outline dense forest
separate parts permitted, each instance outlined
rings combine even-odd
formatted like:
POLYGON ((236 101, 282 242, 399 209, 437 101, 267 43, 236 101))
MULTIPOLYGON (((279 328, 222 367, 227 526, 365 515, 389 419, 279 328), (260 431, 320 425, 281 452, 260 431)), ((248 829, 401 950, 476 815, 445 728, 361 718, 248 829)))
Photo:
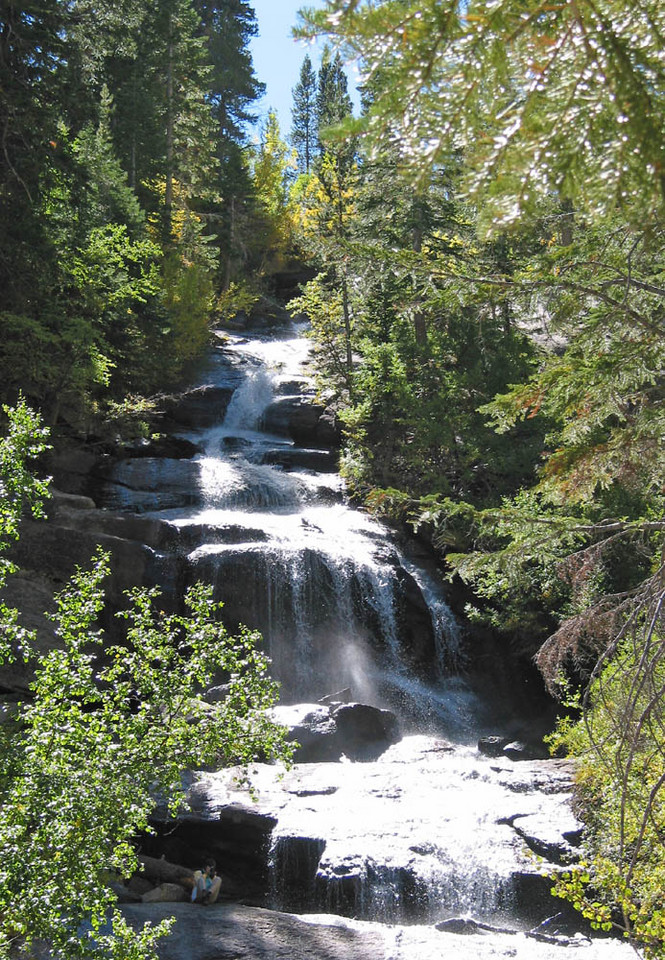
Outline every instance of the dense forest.
POLYGON ((252 8, 243 0, 159 3, 67 3, 53 0, 39 5, 11 3, 4 8, 0 37, 2 159, 0 253, 1 322, 0 375, 3 398, 13 400, 20 391, 51 425, 65 423, 84 436, 116 420, 127 426, 149 408, 149 396, 168 387, 188 360, 199 355, 206 343, 211 315, 225 307, 218 299, 241 276, 260 268, 270 249, 271 213, 262 161, 247 143, 251 104, 264 92, 254 72, 247 44, 258 29, 252 8))
MULTIPOLYGON (((205 347, 211 325, 271 293, 271 276, 289 266, 311 276, 289 309, 309 316, 321 399, 344 425, 342 471, 352 497, 392 522, 409 524, 434 546, 450 575, 467 583, 469 621, 498 631, 516 652, 535 658, 564 715, 551 746, 579 757, 578 800, 590 829, 586 862, 558 879, 558 890, 600 928, 620 927, 649 955, 664 956, 665 702, 664 430, 665 368, 665 9, 659 0, 583 0, 568 4, 386 0, 380 4, 330 0, 323 10, 303 12, 298 34, 328 41, 318 70, 306 55, 294 94, 290 138, 270 112, 255 145, 247 141, 253 103, 261 93, 247 48, 257 22, 246 0, 98 3, 46 0, 38 5, 9 3, 0 22, 0 217, 0 391, 9 404, 23 397, 51 427, 88 441, 149 428, 155 399, 205 347), (354 60, 362 71, 360 116, 354 116, 344 63, 354 60)), ((24 442, 8 454, 4 477, 29 450, 30 414, 22 407, 24 442)), ((14 473, 17 492, 32 482, 14 473)))

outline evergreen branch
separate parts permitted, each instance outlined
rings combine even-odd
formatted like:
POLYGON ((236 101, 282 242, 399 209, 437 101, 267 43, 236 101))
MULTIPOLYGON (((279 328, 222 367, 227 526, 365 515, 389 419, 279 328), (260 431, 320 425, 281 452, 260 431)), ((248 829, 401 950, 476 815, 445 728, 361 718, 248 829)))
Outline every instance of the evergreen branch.
MULTIPOLYGON (((644 317, 641 313, 604 293, 599 289, 576 281, 552 279, 533 281, 516 280, 490 276, 474 276, 439 269, 436 272, 439 277, 456 280, 503 289, 524 290, 523 291, 561 288, 595 298, 631 318, 641 327, 652 333, 660 335, 665 331, 665 325, 655 323, 644 317)), ((661 293, 658 288, 652 292, 661 293)))

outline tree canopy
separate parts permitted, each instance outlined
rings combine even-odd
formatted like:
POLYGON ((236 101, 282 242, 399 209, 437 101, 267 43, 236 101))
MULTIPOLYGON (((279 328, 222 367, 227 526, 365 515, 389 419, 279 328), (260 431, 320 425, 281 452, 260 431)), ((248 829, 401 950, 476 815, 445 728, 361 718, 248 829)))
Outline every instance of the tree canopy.
POLYGON ((233 209, 251 203, 252 187, 243 162, 249 106, 263 91, 253 72, 248 44, 257 29, 253 9, 242 0, 211 4, 189 0, 95 4, 78 0, 72 3, 11 3, 0 18, 0 57, 2 156, 0 183, 0 394, 14 403, 20 390, 52 425, 62 420, 80 433, 100 432, 113 404, 163 389, 206 344, 215 293, 232 279, 238 235, 233 209))
POLYGON ((316 114, 316 99, 317 81, 310 57, 306 55, 303 61, 298 82, 293 90, 292 123, 291 142, 298 152, 300 157, 299 166, 301 172, 309 173, 316 153, 318 140, 318 128, 316 114))

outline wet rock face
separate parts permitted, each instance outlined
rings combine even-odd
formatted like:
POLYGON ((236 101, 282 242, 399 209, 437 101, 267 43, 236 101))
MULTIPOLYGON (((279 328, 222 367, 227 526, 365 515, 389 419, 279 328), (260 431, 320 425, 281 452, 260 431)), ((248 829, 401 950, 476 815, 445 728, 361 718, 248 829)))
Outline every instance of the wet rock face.
POLYGON ((166 510, 179 507, 191 506, 199 501, 200 466, 197 461, 146 457, 120 460, 110 460, 98 466, 95 472, 95 480, 100 484, 99 499, 100 506, 118 510, 129 509, 138 512, 166 510))
MULTIPOLYGON (((8 605, 19 609, 21 625, 36 632, 37 649, 44 653, 58 646, 54 625, 45 614, 55 612, 54 595, 65 586, 77 568, 88 569, 98 545, 110 554, 111 574, 105 584, 106 604, 101 623, 110 638, 117 638, 118 623, 113 614, 126 606, 125 591, 137 585, 159 586, 165 597, 165 606, 181 592, 181 570, 178 557, 171 551, 175 538, 173 529, 156 519, 111 513, 97 509, 89 498, 53 490, 46 521, 25 520, 22 524, 20 540, 12 548, 10 557, 20 568, 20 575, 10 578, 3 593, 3 598, 8 605)), ((28 690, 33 671, 20 660, 12 664, 3 664, 0 670, 0 690, 13 695, 23 694, 28 690)))
POLYGON ((426 674, 436 656, 431 615, 413 579, 393 561, 383 567, 330 553, 325 531, 300 521, 301 546, 296 551, 264 536, 260 544, 252 531, 228 542, 223 550, 205 549, 191 552, 187 560, 187 582, 201 580, 214 584, 215 598, 224 602, 223 617, 232 632, 242 623, 260 631, 266 640, 275 675, 282 685, 282 696, 288 703, 305 698, 318 699, 335 686, 352 685, 359 699, 368 693, 354 682, 361 659, 367 672, 373 664, 390 664, 399 655, 426 674))
POLYGON ((399 625, 399 633, 401 652, 405 663, 418 673, 427 673, 436 657, 434 634, 431 613, 420 589, 412 576, 398 565, 395 569, 396 596, 396 615, 399 625))
POLYGON ((222 421, 227 409, 234 391, 233 387, 211 385, 207 384, 166 399, 163 405, 166 421, 181 427, 190 427, 197 428, 211 426, 222 421))
POLYGON ((560 823, 553 823, 540 814, 519 814, 510 818, 506 822, 535 854, 551 863, 564 866, 572 863, 579 859, 579 849, 582 838, 581 825, 572 822, 562 831, 560 823))
POLYGON ((291 448, 284 450, 270 450, 265 453, 262 459, 262 463, 278 466, 286 470, 303 469, 312 470, 322 473, 335 473, 338 467, 337 456, 332 451, 306 448, 302 449, 291 448))
POLYGON ((162 439, 113 456, 92 457, 79 464, 71 457, 72 472, 60 461, 57 473, 76 487, 80 471, 89 470, 87 487, 96 495, 75 517, 54 516, 51 532, 29 534, 20 548, 26 567, 63 582, 77 564, 86 564, 100 541, 114 556, 109 609, 114 610, 125 588, 138 584, 161 585, 167 609, 178 609, 187 585, 200 580, 212 583, 230 631, 243 623, 263 634, 286 700, 316 699, 336 686, 354 685, 354 697, 382 703, 386 675, 404 660, 424 678, 432 677, 432 665, 438 654, 431 611, 414 577, 401 566, 399 552, 382 526, 343 505, 342 484, 330 474, 336 465, 338 434, 333 414, 313 402, 311 385, 303 372, 304 340, 278 332, 274 339, 262 333, 255 341, 226 335, 204 371, 202 385, 163 400, 162 439))

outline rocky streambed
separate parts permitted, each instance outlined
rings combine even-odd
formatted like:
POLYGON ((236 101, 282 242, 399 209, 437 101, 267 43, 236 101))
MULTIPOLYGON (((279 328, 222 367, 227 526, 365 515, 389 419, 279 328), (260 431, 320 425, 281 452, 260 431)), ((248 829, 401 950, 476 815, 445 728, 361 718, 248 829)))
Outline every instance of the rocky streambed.
POLYGON ((521 761, 486 757, 470 747, 460 747, 432 736, 412 735, 390 745, 375 760, 301 763, 286 772, 260 763, 250 770, 252 793, 234 770, 193 775, 189 787, 190 809, 176 822, 158 820, 151 852, 174 858, 196 857, 203 848, 214 853, 223 877, 222 902, 207 908, 183 903, 130 903, 122 909, 133 924, 175 916, 175 932, 159 950, 163 960, 233 958, 420 960, 450 955, 464 960, 483 957, 562 958, 572 949, 593 960, 628 958, 629 947, 617 940, 590 937, 577 917, 550 896, 547 876, 577 857, 581 829, 570 808, 571 768, 569 762, 552 760, 521 761))
POLYGON ((477 750, 427 735, 408 735, 388 745, 371 761, 351 760, 343 754, 340 761, 297 763, 288 771, 260 763, 250 768, 251 791, 240 770, 192 774, 188 788, 189 809, 175 821, 158 817, 147 848, 154 855, 196 864, 206 850, 215 856, 223 878, 221 903, 204 908, 184 902, 126 904, 122 909, 133 924, 175 916, 175 932, 159 949, 163 960, 233 958, 420 960, 450 955, 466 960, 479 957, 562 958, 572 949, 593 960, 627 959, 629 948, 620 941, 589 936, 578 915, 550 896, 549 876, 578 857, 581 828, 570 807, 571 764, 560 760, 517 761, 483 755, 477 750))
POLYGON ((155 821, 156 834, 145 842, 146 853, 193 866, 206 850, 216 857, 225 895, 289 912, 335 914, 390 923, 434 923, 460 917, 525 929, 563 909, 551 896, 546 875, 577 859, 581 826, 570 809, 571 767, 566 761, 513 761, 482 756, 478 751, 429 736, 410 735, 386 747, 374 760, 300 763, 287 771, 260 763, 250 769, 251 790, 237 769, 193 775, 188 791, 189 809, 174 823, 165 818, 155 821))

